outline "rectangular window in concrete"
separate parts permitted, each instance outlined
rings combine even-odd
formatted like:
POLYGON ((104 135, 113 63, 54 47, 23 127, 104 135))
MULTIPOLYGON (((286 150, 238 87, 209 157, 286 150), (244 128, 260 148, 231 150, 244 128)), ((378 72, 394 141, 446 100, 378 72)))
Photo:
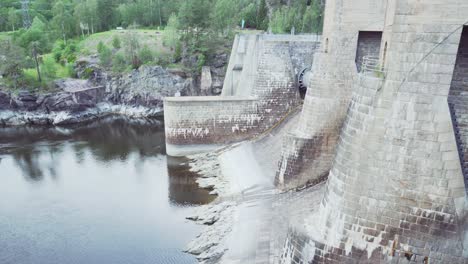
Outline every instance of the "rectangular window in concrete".
POLYGON ((382 31, 360 31, 359 33, 355 62, 359 73, 361 71, 361 67, 363 58, 367 56, 368 57, 378 58, 380 53, 380 49, 382 38, 382 31))

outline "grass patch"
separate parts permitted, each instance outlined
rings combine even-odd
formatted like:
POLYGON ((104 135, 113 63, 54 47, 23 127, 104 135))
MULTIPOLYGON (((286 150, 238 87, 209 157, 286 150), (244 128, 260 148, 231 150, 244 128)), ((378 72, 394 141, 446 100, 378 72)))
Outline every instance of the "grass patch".
MULTIPOLYGON (((123 48, 124 42, 126 36, 127 30, 112 30, 110 31, 102 32, 91 35, 82 40, 79 44, 79 54, 84 55, 97 54, 97 47, 100 41, 107 46, 112 48, 112 42, 115 36, 119 37, 121 41, 123 48)), ((162 45, 162 30, 140 29, 135 30, 141 47, 147 45, 153 53, 166 54, 173 54, 170 50, 162 45)))

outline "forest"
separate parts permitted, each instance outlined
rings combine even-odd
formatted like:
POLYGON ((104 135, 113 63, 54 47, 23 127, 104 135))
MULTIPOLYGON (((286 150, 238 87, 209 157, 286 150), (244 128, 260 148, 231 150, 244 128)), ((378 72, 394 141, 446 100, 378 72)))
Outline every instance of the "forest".
POLYGON ((53 79, 73 76, 73 64, 79 56, 97 52, 102 66, 116 72, 135 69, 144 64, 160 64, 164 66, 180 63, 182 57, 194 57, 197 61, 195 65, 185 65, 195 72, 204 65, 217 45, 232 41, 234 34, 240 30, 259 30, 274 33, 289 33, 293 28, 295 33, 320 33, 322 26, 324 4, 322 0, 128 0, 0 0, 0 75, 7 87, 38 86, 46 87, 53 79), (141 30, 153 30, 161 36, 162 47, 158 49, 156 44, 146 41, 138 34, 141 30), (102 38, 91 48, 86 43, 94 36, 107 36, 108 40, 102 38), (117 29, 125 31, 124 35, 104 34, 117 29))

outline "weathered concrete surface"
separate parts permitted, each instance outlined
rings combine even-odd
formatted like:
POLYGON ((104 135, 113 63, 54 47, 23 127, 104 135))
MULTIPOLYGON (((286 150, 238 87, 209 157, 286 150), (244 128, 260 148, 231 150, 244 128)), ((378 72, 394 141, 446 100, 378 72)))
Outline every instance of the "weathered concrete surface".
POLYGON ((361 47, 373 47, 360 49, 359 57, 378 54, 375 50, 375 38, 359 38, 361 31, 372 32, 383 31, 385 10, 384 1, 365 0, 357 1, 327 1, 322 45, 320 51, 315 54, 312 70, 306 81, 308 88, 300 121, 296 127, 285 140, 282 157, 280 161, 277 178, 277 183, 280 188, 287 189, 320 181, 324 179, 330 170, 335 153, 339 135, 352 95, 353 84, 358 76, 356 65, 357 46, 359 42, 361 47))
MULTIPOLYGON (((274 187, 275 166, 280 155, 281 143, 280 139, 298 120, 298 113, 291 115, 279 126, 263 137, 253 141, 244 142, 210 153, 191 156, 193 160, 191 167, 202 176, 197 180, 202 187, 213 187, 213 193, 220 195, 216 204, 217 210, 209 206, 203 209, 195 216, 189 217, 196 220, 209 218, 219 219, 189 245, 189 252, 197 254, 202 263, 248 263, 253 263, 257 260, 269 258, 269 250, 261 254, 257 252, 259 242, 267 243, 269 239, 261 235, 270 232, 268 225, 263 225, 272 219, 271 214, 272 203, 276 198, 277 192, 274 187), (221 210, 225 205, 229 205, 226 211, 221 210)), ((284 230, 285 235, 287 230, 287 224, 284 230)))
POLYGON ((259 132, 259 124, 262 120, 262 116, 259 114, 257 106, 257 99, 253 98, 239 97, 182 97, 178 98, 166 98, 164 105, 165 119, 166 140, 167 152, 173 154, 185 155, 196 150, 200 150, 203 145, 220 145, 218 143, 241 141, 254 136, 259 132), (185 146, 185 148, 176 148, 181 145, 185 146))
MULTIPOLYGON (((352 80, 353 94, 340 134, 337 147, 320 210, 309 218, 309 229, 304 234, 311 240, 300 251, 309 255, 305 261, 316 263, 403 263, 409 261, 432 263, 467 263, 466 247, 466 197, 460 161, 447 100, 463 24, 468 12, 468 4, 457 1, 436 1, 397 0, 388 3, 382 45, 388 42, 387 59, 380 58, 388 72, 382 76, 362 74, 352 80)), ((328 1, 332 7, 343 11, 343 18, 334 17, 338 21, 347 19, 346 11, 355 16, 347 1, 328 1)), ((371 7, 367 1, 353 1, 355 7, 371 7)), ((330 38, 331 50, 333 45, 330 38)))
POLYGON ((193 102, 184 98, 167 98, 165 102, 165 109, 166 135, 168 154, 175 156, 185 154, 184 145, 193 150, 195 145, 222 145, 256 137, 277 124, 290 112, 297 108, 301 102, 296 85, 296 74, 305 67, 309 61, 312 62, 314 52, 317 46, 317 36, 263 35, 239 35, 235 39, 224 85, 222 97, 206 97, 197 99, 193 98, 193 102))
MULTIPOLYGON (((464 70, 464 38, 462 32, 468 10, 468 2, 449 0, 420 1, 416 0, 374 1, 361 0, 355 1, 331 0, 327 2, 325 34, 328 39, 324 52, 314 58, 312 83, 320 83, 308 91, 298 127, 287 137, 283 157, 296 157, 304 177, 290 181, 294 186, 318 178, 322 171, 330 173, 321 195, 319 186, 313 193, 323 196, 319 205, 316 195, 305 192, 294 200, 287 199, 287 205, 278 212, 273 209, 278 194, 267 186, 245 190, 247 201, 239 203, 232 215, 235 224, 233 230, 241 234, 225 241, 232 249, 223 254, 220 263, 279 263, 468 263, 468 204, 460 154, 464 153, 463 144, 456 145, 465 139, 464 130, 454 131, 454 122, 464 125, 464 70), (378 30, 374 27, 381 27, 383 34, 380 51, 380 61, 385 70, 382 74, 358 73, 355 65, 358 30, 378 30), (447 101, 450 95, 456 104, 452 110, 452 117, 447 101), (348 49, 350 39, 356 40, 355 45, 348 49), (239 222, 251 224, 247 227, 236 226, 239 222), (291 217, 286 213, 299 214, 299 218, 291 217), (346 28, 345 24, 360 25, 352 28, 346 28), (282 225, 273 224, 279 217, 282 225)), ((256 167, 253 174, 263 178, 265 174, 256 167)), ((229 190, 231 177, 221 185, 229 190)), ((285 178, 277 177, 277 181, 286 185, 285 178)), ((301 172, 290 170, 292 177, 301 172)), ((295 168, 281 164, 280 168, 295 168)), ((238 161, 232 158, 225 160, 238 161)))

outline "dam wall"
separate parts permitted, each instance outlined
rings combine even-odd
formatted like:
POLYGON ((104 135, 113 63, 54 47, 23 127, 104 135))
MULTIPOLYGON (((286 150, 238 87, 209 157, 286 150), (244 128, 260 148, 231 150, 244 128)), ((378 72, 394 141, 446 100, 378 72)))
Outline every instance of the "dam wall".
POLYGON ((250 35, 237 35, 234 42, 222 94, 218 97, 166 97, 164 104, 167 153, 173 156, 182 156, 197 150, 205 149, 209 146, 215 147, 256 137, 276 125, 290 113, 298 108, 302 103, 297 86, 296 75, 303 69, 308 67, 312 64, 315 52, 319 45, 317 41, 320 37, 313 35, 281 35, 254 34, 250 35))
POLYGON ((325 20, 321 48, 315 55, 311 72, 308 76, 308 86, 300 121, 297 126, 285 139, 282 158, 280 159, 276 179, 277 187, 284 189, 289 189, 312 184, 325 180, 330 170, 335 154, 339 135, 352 95, 353 86, 358 76, 358 66, 361 62, 363 57, 379 55, 381 37, 384 26, 384 20, 386 9, 383 0, 379 1, 372 0, 342 1, 327 1, 325 12, 325 20))
MULTIPOLYGON (((307 263, 468 263, 468 227, 466 185, 463 172, 463 143, 466 138, 464 130, 456 130, 461 126, 467 126, 462 105, 449 108, 450 96, 454 100, 464 100, 466 83, 460 82, 465 76, 459 70, 464 67, 465 37, 468 9, 468 3, 454 0, 396 0, 387 2, 385 23, 381 44, 379 63, 371 71, 362 71, 352 84, 352 97, 341 128, 335 154, 326 185, 325 193, 318 212, 310 216, 308 236, 311 240, 301 247, 299 255, 308 256, 307 263)), ((327 1, 327 7, 335 5, 346 6, 346 1, 327 1)))
POLYGON ((170 98, 165 101, 164 110, 165 114, 172 117, 165 120, 166 138, 170 139, 167 149, 167 153, 181 153, 188 154, 199 151, 198 145, 204 145, 209 146, 211 141, 212 147, 218 147, 227 141, 225 135, 229 135, 231 141, 241 141, 255 136, 260 132, 259 127, 263 117, 259 114, 257 106, 258 100, 255 98, 239 97, 235 96, 229 97, 210 97, 199 96, 193 97, 170 98), (177 146, 182 146, 180 150, 177 146))

